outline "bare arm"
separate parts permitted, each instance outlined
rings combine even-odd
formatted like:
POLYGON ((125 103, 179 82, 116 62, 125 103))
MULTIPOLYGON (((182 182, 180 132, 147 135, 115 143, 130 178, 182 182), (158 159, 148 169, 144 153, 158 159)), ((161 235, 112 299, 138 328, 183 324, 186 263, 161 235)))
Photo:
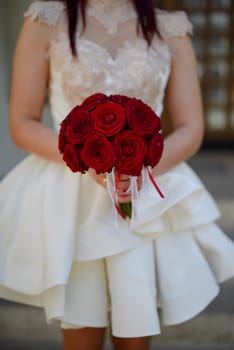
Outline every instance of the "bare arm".
POLYGON ((34 153, 51 160, 56 161, 61 161, 61 157, 58 150, 57 141, 58 136, 54 131, 41 123, 41 115, 46 94, 49 72, 47 55, 50 36, 50 29, 47 25, 27 19, 24 24, 17 43, 14 59, 12 85, 10 103, 10 111, 9 124, 11 136, 17 146, 29 152, 34 153))
POLYGON ((196 61, 193 49, 189 38, 175 38, 170 41, 173 49, 174 54, 171 73, 168 84, 166 95, 166 102, 172 122, 173 131, 165 139, 165 145, 162 158, 158 166, 153 170, 154 176, 163 173, 179 163, 180 162, 186 160, 194 154, 199 148, 201 144, 204 130, 202 101, 201 98, 199 82, 198 78, 196 61))

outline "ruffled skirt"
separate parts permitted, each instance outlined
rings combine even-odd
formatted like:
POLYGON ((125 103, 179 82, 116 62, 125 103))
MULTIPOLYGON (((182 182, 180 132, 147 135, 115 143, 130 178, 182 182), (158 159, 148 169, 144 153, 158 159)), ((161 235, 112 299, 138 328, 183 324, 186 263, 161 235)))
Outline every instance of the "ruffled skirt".
POLYGON ((119 217, 116 222, 111 201, 106 190, 95 183, 89 175, 73 174, 66 166, 48 161, 32 154, 11 171, 0 184, 0 297, 10 300, 43 307, 48 321, 57 320, 77 326, 102 327, 107 326, 110 312, 112 334, 121 337, 133 337, 151 335, 160 333, 159 306, 161 310, 161 321, 168 326, 186 321, 202 311, 218 293, 219 289, 218 283, 234 276, 234 244, 220 229, 214 222, 220 215, 212 198, 193 171, 184 162, 156 179, 165 196, 164 200, 159 197, 153 186, 139 195, 135 204, 139 215, 132 225, 119 217))

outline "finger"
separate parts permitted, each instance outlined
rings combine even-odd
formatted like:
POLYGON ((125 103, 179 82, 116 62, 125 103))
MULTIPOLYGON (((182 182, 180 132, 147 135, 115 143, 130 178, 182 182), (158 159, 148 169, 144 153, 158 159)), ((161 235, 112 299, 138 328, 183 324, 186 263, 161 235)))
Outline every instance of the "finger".
POLYGON ((120 179, 120 181, 129 181, 130 180, 129 176, 122 176, 120 179))
POLYGON ((130 179, 130 176, 125 174, 121 174, 120 177, 120 181, 125 180, 123 181, 128 180, 130 179))
POLYGON ((107 184, 107 180, 105 175, 104 178, 103 176, 101 180, 103 185, 106 189, 107 184))
POLYGON ((123 184, 119 186, 118 185, 117 191, 120 192, 124 193, 128 192, 129 188, 129 184, 123 184))
POLYGON ((131 201, 131 196, 118 196, 118 202, 123 203, 127 203, 131 201))
POLYGON ((120 196, 125 197, 129 196, 127 197, 131 196, 130 192, 126 191, 117 191, 117 195, 120 196))
POLYGON ((118 182, 118 187, 125 187, 129 186, 130 182, 129 176, 128 178, 122 179, 118 182))

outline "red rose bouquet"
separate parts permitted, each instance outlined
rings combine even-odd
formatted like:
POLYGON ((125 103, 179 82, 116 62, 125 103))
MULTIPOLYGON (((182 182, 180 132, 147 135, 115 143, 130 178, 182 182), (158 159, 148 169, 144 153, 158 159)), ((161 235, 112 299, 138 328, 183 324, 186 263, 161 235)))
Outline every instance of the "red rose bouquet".
MULTIPOLYGON (((62 122, 59 135, 59 150, 63 155, 63 159, 72 171, 84 173, 90 168, 95 169, 97 173, 110 173, 114 171, 116 177, 115 186, 121 173, 135 177, 140 175, 143 168, 147 169, 150 179, 162 198, 163 196, 152 176, 150 169, 156 166, 161 157, 163 149, 163 139, 160 132, 161 128, 161 123, 160 119, 150 107, 140 100, 121 95, 113 95, 107 96, 101 93, 97 93, 84 100, 82 104, 75 106, 62 122)), ((131 203, 119 203, 114 199, 115 206, 120 215, 124 217, 128 216, 131 217, 131 203)), ((111 197, 116 198, 112 193, 111 197)))

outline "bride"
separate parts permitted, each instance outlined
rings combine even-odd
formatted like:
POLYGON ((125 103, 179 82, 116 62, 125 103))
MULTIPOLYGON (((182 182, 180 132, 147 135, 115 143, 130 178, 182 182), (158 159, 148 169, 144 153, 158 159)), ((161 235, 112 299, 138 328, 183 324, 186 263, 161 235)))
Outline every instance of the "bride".
MULTIPOLYGON (((10 130, 13 141, 30 154, 9 173, 0 184, 0 297, 45 308, 47 321, 58 321, 63 332, 65 350, 100 350, 103 346, 106 327, 110 324, 114 350, 149 350, 151 336, 160 333, 159 307, 161 310, 161 322, 168 325, 181 323, 197 315, 215 298, 219 290, 218 283, 234 276, 234 245, 214 222, 220 214, 212 198, 196 175, 185 162, 200 148, 204 130, 202 105, 195 57, 189 36, 193 28, 184 11, 168 12, 153 7, 153 0, 67 0, 63 1, 34 1, 25 14, 25 21, 16 46, 10 104, 10 130), (162 200, 153 190, 140 188, 141 180, 139 176, 139 194, 136 204, 143 217, 132 226, 119 216, 117 224, 118 232, 113 233, 112 206, 106 187, 105 174, 97 174, 91 168, 87 174, 74 174, 66 167, 58 150, 58 134, 61 122, 73 107, 95 92, 107 94, 119 94, 140 98, 160 116, 166 104, 172 121, 173 130, 166 138, 162 160, 152 171, 165 196, 162 200), (53 121, 53 130, 42 123, 41 115, 47 92, 53 121)), ((118 202, 131 201, 131 193, 126 192, 130 182, 130 177, 122 174, 117 188, 118 202)))

